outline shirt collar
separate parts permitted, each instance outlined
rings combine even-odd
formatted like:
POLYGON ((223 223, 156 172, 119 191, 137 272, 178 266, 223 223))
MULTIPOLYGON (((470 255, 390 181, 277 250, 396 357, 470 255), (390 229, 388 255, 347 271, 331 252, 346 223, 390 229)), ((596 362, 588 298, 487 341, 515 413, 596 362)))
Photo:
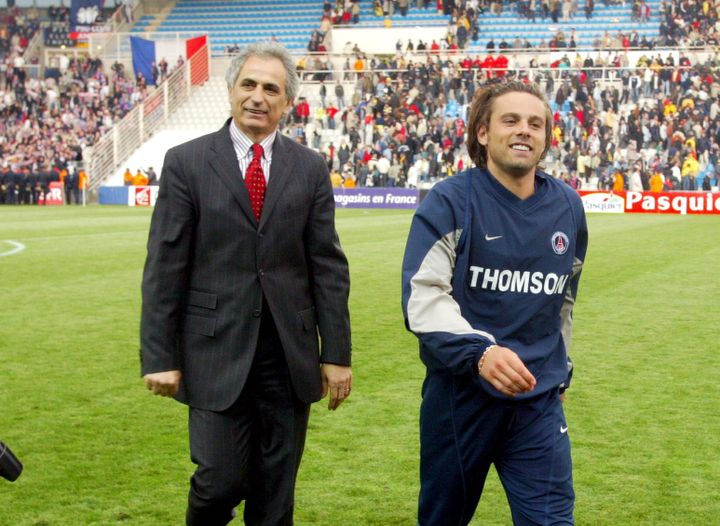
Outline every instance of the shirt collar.
MULTIPOLYGON (((230 136, 238 159, 242 159, 252 154, 251 149, 253 141, 237 127, 234 119, 231 119, 230 124, 230 136)), ((272 157, 274 142, 277 134, 277 129, 259 143, 263 147, 264 157, 267 161, 270 161, 272 157)))

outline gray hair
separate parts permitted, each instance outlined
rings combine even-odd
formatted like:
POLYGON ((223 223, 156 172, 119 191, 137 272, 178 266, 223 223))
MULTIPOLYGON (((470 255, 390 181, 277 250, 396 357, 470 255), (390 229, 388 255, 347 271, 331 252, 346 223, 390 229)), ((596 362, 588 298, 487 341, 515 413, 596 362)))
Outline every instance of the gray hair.
POLYGON ((285 88, 287 100, 292 101, 296 96, 299 90, 299 79, 296 70, 295 62, 285 47, 280 43, 273 41, 263 41, 250 44, 242 48, 238 54, 234 57, 229 66, 225 77, 229 92, 233 88, 241 70, 249 57, 272 58, 280 60, 286 71, 286 84, 285 88))

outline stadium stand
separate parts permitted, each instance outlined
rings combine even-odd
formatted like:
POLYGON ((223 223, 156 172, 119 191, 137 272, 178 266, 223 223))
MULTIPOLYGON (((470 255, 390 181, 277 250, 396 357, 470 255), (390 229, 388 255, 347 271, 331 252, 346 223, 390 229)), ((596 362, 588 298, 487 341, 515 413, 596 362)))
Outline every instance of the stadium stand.
MULTIPOLYGON (((336 103, 333 84, 327 85, 324 109, 317 85, 307 83, 284 132, 322 151, 331 167, 354 185, 402 185, 421 186, 452 174, 470 164, 463 147, 464 107, 476 86, 519 76, 536 80, 545 87, 554 110, 554 142, 546 161, 547 170, 576 186, 609 188, 619 172, 628 185, 639 161, 642 186, 649 188, 651 175, 662 171, 666 189, 679 187, 691 190, 699 187, 707 174, 713 181, 718 160, 718 78, 701 76, 709 64, 690 66, 688 57, 675 52, 665 57, 654 55, 653 61, 640 53, 628 70, 621 66, 599 70, 579 63, 576 70, 561 67, 487 72, 481 68, 483 60, 451 63, 442 56, 431 57, 419 64, 377 62, 372 73, 358 73, 356 81, 343 83, 348 106, 336 103), (669 82, 660 79, 659 61, 672 64, 669 82), (702 108, 709 118, 704 123, 693 119, 694 110, 702 108), (695 169, 688 159, 696 157, 700 160, 695 169), (689 171, 697 170, 694 183, 689 171)), ((202 88, 207 94, 195 102, 199 107, 218 108, 204 132, 217 128, 227 90, 221 82, 212 82, 202 88)), ((181 130, 195 118, 179 114, 169 122, 178 123, 181 130)))
POLYGON ((166 16, 142 16, 132 30, 135 34, 145 32, 150 28, 155 32, 190 32, 194 34, 201 30, 210 36, 213 54, 223 53, 228 48, 239 46, 261 39, 277 39, 290 50, 305 50, 311 32, 318 28, 323 4, 321 0, 255 0, 248 2, 237 2, 226 0, 179 0, 166 16))
MULTIPOLYGON (((276 38, 293 51, 307 48, 307 36, 314 30, 326 31, 317 20, 323 13, 332 24, 350 24, 359 28, 389 26, 398 27, 447 27, 449 39, 437 45, 450 47, 460 39, 460 47, 478 53, 489 46, 526 47, 610 47, 626 38, 632 47, 638 47, 658 35, 661 1, 655 0, 638 3, 638 11, 649 15, 635 15, 635 10, 611 3, 599 5, 589 11, 590 16, 577 14, 577 8, 568 10, 568 17, 562 16, 564 3, 558 2, 557 17, 552 8, 543 9, 544 2, 536 2, 535 11, 530 10, 530 2, 457 2, 454 8, 437 9, 435 2, 417 2, 418 6, 408 5, 404 15, 393 7, 394 2, 346 2, 343 9, 326 2, 304 0, 299 2, 262 0, 245 3, 211 0, 180 0, 168 15, 143 16, 132 31, 186 32, 201 29, 209 32, 215 54, 260 38, 276 38), (352 14, 357 5, 358 15, 352 14), (611 27, 614 34, 607 33, 611 27)), ((566 2, 572 6, 578 2, 566 2)))
MULTIPOLYGON (((363 53, 356 43, 340 55, 297 55, 303 79, 299 102, 283 131, 323 153, 337 180, 349 185, 428 185, 469 165, 463 142, 466 107, 475 89, 482 84, 516 78, 538 82, 546 91, 554 113, 553 144, 546 161, 547 170, 574 186, 610 188, 622 180, 622 188, 638 184, 648 190, 653 176, 661 173, 661 189, 696 189, 717 186, 720 149, 720 79, 717 54, 701 46, 718 42, 718 3, 678 1, 597 5, 590 19, 595 20, 605 8, 632 21, 636 7, 649 6, 656 25, 649 48, 627 48, 617 32, 609 43, 619 49, 599 45, 581 51, 560 46, 542 52, 508 48, 506 52, 481 46, 472 52, 431 49, 407 51, 403 42, 390 53, 376 56, 363 53), (695 45, 690 51, 651 48, 659 44, 695 45), (337 85, 344 91, 340 101, 335 94, 337 85)), ((226 85, 219 76, 195 88, 186 87, 181 75, 155 92, 184 92, 188 101, 163 123, 129 125, 146 139, 145 145, 126 140, 125 115, 154 91, 133 81, 120 62, 111 66, 91 57, 68 59, 57 68, 47 67, 43 78, 19 78, 6 51, 6 74, 0 78, 0 106, 3 173, 34 173, 50 162, 58 173, 70 158, 80 163, 81 155, 101 151, 90 147, 103 136, 105 151, 123 152, 105 161, 116 184, 127 166, 134 172, 152 165, 159 171, 166 148, 218 127, 228 114, 226 85)), ((173 13, 214 6, 200 24, 212 26, 229 15, 227 3, 243 5, 245 17, 272 4, 285 7, 273 12, 276 23, 288 25, 297 18, 298 12, 281 1, 254 0, 242 3, 207 0, 181 1, 152 22, 160 28, 173 13)), ((312 1, 303 11, 314 13, 304 32, 303 50, 323 17, 346 19, 342 25, 357 27, 383 26, 385 18, 368 11, 371 3, 365 1, 355 23, 332 4, 312 1)), ((558 29, 550 20, 522 18, 511 2, 456 2, 460 10, 477 7, 478 16, 501 20, 497 4, 527 27, 536 26, 557 37, 558 29)), ((447 25, 453 14, 438 13, 436 4, 424 8, 412 1, 405 17, 399 12, 391 14, 393 27, 400 26, 414 14, 424 13, 447 25)), ((578 14, 573 22, 579 41, 588 29, 579 23, 584 14, 578 14)), ((227 40, 216 48, 220 54, 240 41, 227 40)), ((505 26, 501 39, 511 43, 515 33, 505 26)), ((254 27, 246 38, 269 38, 254 27)), ((171 33, 183 24, 164 26, 171 33)), ((141 17, 135 30, 146 27, 141 17)))
POLYGON ((539 1, 494 2, 480 1, 444 3, 440 10, 436 2, 409 2, 405 14, 394 7, 394 2, 362 3, 360 27, 371 27, 387 20, 390 26, 448 26, 448 40, 439 42, 440 50, 448 49, 455 43, 460 48, 472 53, 484 51, 489 48, 562 47, 566 48, 583 47, 611 47, 616 38, 638 39, 634 47, 641 47, 642 38, 648 41, 658 36, 661 0, 650 0, 643 2, 601 2, 555 1, 539 1))
POLYGON ((36 31, 39 29, 39 20, 35 11, 26 11, 18 9, 7 9, 0 12, 0 57, 4 61, 8 54, 22 55, 27 48, 36 31))

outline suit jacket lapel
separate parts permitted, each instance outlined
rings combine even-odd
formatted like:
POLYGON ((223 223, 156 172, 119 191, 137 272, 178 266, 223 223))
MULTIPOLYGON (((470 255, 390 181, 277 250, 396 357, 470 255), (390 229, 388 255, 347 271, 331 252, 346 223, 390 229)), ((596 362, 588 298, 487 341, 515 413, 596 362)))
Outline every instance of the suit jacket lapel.
POLYGON ((256 222, 251 206, 250 201, 249 194, 243 180, 234 148, 230 136, 228 125, 230 121, 228 120, 221 130, 216 133, 211 148, 212 155, 210 161, 211 166, 227 187, 236 200, 247 217, 254 223, 256 222))
POLYGON ((288 149, 285 142, 291 140, 287 138, 278 130, 273 147, 272 160, 269 179, 260 220, 260 227, 263 226, 270 216, 290 177, 290 161, 288 149))

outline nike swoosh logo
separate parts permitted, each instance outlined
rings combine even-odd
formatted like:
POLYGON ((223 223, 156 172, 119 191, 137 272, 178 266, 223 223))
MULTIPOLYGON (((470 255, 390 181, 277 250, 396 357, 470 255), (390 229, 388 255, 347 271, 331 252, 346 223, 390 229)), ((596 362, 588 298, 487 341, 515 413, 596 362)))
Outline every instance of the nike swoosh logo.
POLYGON ((567 432, 568 431, 568 427, 566 426, 561 426, 560 431, 563 434, 567 432))
POLYGON ((491 241, 502 238, 503 237, 502 235, 494 236, 489 236, 487 233, 485 236, 485 240, 487 241, 491 241))

